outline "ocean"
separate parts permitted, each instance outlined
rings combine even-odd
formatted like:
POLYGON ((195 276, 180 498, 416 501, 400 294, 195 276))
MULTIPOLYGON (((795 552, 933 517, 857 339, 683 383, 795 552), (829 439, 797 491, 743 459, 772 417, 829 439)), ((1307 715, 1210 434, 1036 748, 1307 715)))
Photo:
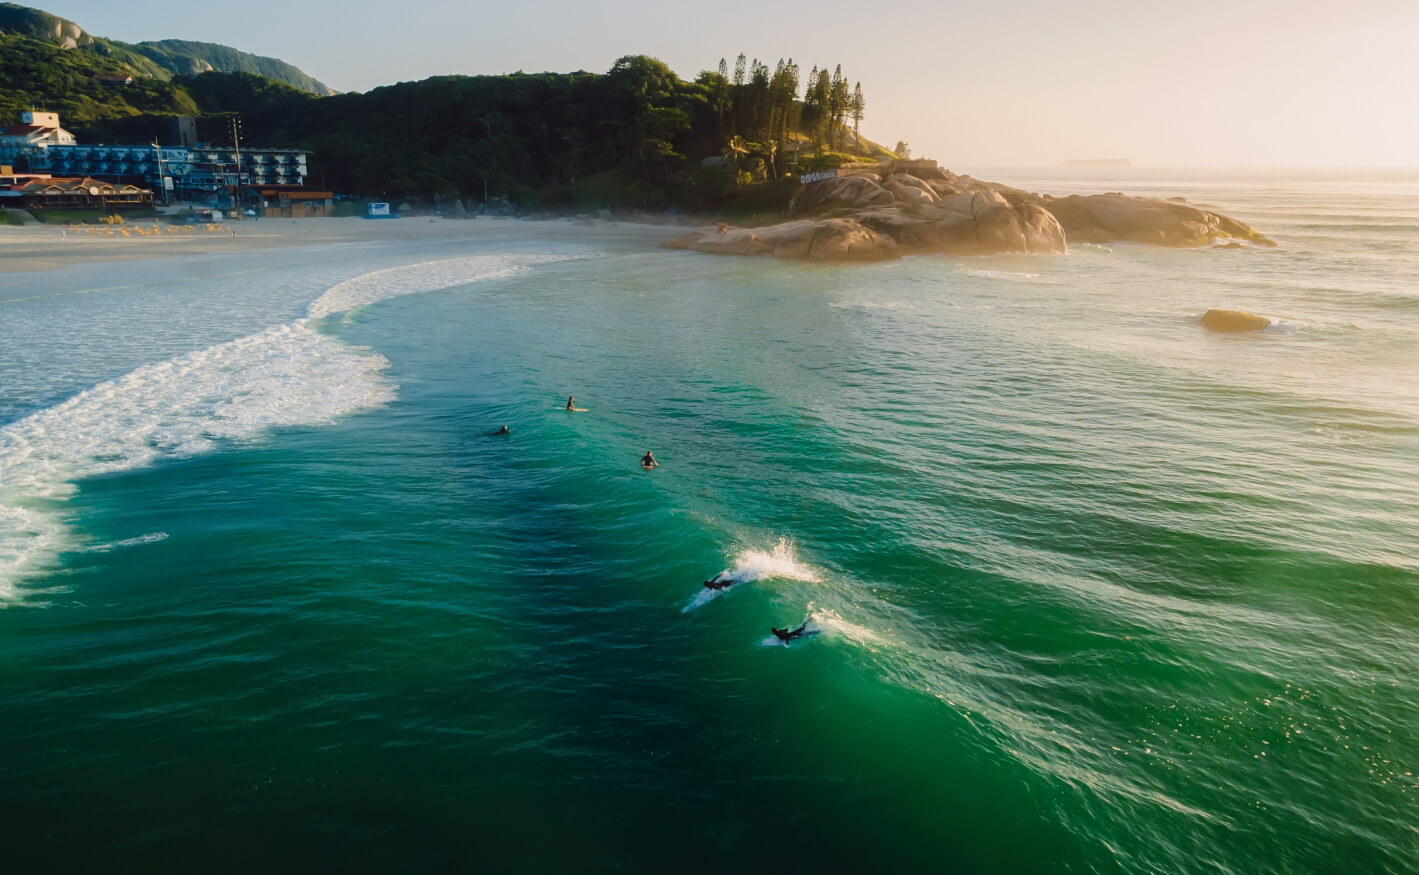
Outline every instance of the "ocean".
POLYGON ((1250 222, 1280 246, 1226 251, 1077 245, 1066 256, 916 257, 876 265, 816 266, 537 234, 515 245, 470 239, 285 249, 91 265, 0 277, 0 833, 14 871, 725 872, 759 865, 867 872, 1419 873, 1419 171, 1169 171, 1131 170, 978 171, 977 176, 1035 190, 1181 196, 1250 222), (1210 334, 1197 321, 1212 306, 1262 313, 1272 327, 1250 335, 1210 334), (809 634, 784 646, 769 628, 803 625, 809 634), (722 571, 740 582, 722 591, 701 584, 722 571))

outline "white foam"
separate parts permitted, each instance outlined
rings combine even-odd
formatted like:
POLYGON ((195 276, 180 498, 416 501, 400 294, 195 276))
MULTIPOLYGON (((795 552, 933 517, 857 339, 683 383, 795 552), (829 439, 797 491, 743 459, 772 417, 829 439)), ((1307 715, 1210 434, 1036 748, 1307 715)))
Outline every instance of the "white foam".
POLYGON ((863 300, 859 301, 838 301, 829 303, 829 308, 898 311, 915 309, 914 305, 908 302, 886 301, 879 302, 863 300))
POLYGON ((972 268, 963 268, 959 272, 975 277, 1004 281, 1019 282, 1050 285, 1057 284, 1056 280, 1042 277, 1040 273, 1018 272, 972 268))
POLYGON ((493 255, 445 259, 386 269, 362 275, 338 284, 327 291, 309 305, 308 314, 309 318, 322 318, 392 298, 444 289, 482 280, 508 275, 521 269, 532 259, 493 255))
POLYGON ((83 548, 82 552, 99 553, 106 553, 125 548, 160 542, 167 539, 169 535, 165 532, 152 532, 144 535, 89 547, 83 548))
POLYGON ((436 260, 397 267, 365 274, 337 284, 311 303, 308 309, 308 318, 323 318, 393 298, 436 291, 510 275, 534 265, 589 257, 589 253, 569 251, 563 254, 525 255, 479 255, 436 260))
POLYGON ((222 441, 240 441, 276 427, 318 424, 357 409, 386 403, 394 397, 394 388, 379 372, 389 364, 383 357, 313 332, 302 320, 142 368, 79 393, 60 404, 0 428, 0 597, 12 596, 15 582, 24 575, 48 567, 68 543, 58 503, 74 492, 74 480, 138 468, 164 460, 190 457, 213 450, 222 441))
POLYGON ((718 577, 734 581, 730 586, 719 589, 703 587, 681 611, 686 612, 697 608, 743 583, 776 578, 813 582, 819 581, 819 577, 810 567, 798 562, 792 541, 782 537, 771 550, 745 549, 735 556, 733 567, 720 572, 718 577))
MULTIPOLYGON (((250 439, 274 428, 322 424, 353 411, 385 404, 395 397, 395 386, 380 373, 389 365, 384 357, 317 332, 304 319, 132 371, 122 377, 96 385, 55 406, 0 428, 0 603, 14 597, 18 580, 53 567, 61 551, 79 548, 63 525, 62 501, 74 493, 76 480, 204 454, 225 443, 250 439)), ((373 272, 336 285, 317 298, 308 309, 311 318, 328 316, 394 297, 442 289, 509 274, 528 265, 578 256, 466 256, 373 272)))
POLYGON ((842 619, 836 612, 829 610, 817 610, 810 614, 810 629, 827 634, 844 636, 858 643, 881 643, 884 639, 869 629, 842 619))

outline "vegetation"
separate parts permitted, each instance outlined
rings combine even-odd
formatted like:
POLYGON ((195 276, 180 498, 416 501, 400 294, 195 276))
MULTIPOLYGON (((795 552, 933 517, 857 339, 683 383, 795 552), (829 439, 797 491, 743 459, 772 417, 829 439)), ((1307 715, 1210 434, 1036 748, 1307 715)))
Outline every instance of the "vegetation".
POLYGON ((0 208, 0 226, 20 226, 24 224, 20 218, 9 209, 5 208, 0 208))
POLYGON ((13 123, 30 107, 55 111, 83 143, 142 143, 168 139, 173 115, 196 116, 200 141, 227 142, 231 115, 241 115, 246 143, 310 150, 310 185, 382 200, 476 204, 490 197, 508 197, 525 210, 610 207, 675 208, 749 216, 783 210, 795 191, 794 174, 894 156, 858 134, 867 107, 860 84, 851 84, 840 68, 814 67, 805 78, 791 58, 772 68, 742 55, 686 82, 661 61, 640 54, 619 58, 605 75, 586 72, 437 77, 349 94, 315 96, 324 87, 285 64, 208 44, 173 41, 128 45, 93 37, 71 22, 25 7, 0 2, 0 122, 13 123), (135 77, 131 85, 102 84, 95 76, 116 73, 135 77), (200 72, 208 65, 236 69, 230 73, 200 72))
POLYGON ((6 125, 18 123, 22 112, 33 108, 59 112, 64 123, 69 126, 100 118, 137 115, 141 113, 191 115, 198 111, 190 94, 174 83, 151 78, 136 78, 132 85, 116 86, 99 82, 94 77, 101 74, 139 75, 125 63, 95 53, 63 49, 52 43, 9 32, 0 32, 0 82, 6 83, 0 90, 0 121, 6 125))
POLYGON ((210 71, 259 75, 311 94, 325 96, 335 93, 332 89, 292 65, 278 59, 251 54, 219 44, 171 39, 167 40, 141 42, 131 47, 175 75, 194 75, 210 71))
MULTIPOLYGON (((207 114, 199 123, 199 136, 217 143, 226 139, 226 112, 240 112, 249 142, 310 149, 312 185, 383 200, 482 202, 484 196, 507 196, 526 209, 633 207, 753 213, 786 207, 795 183, 785 178, 791 169, 821 169, 890 156, 888 151, 856 135, 866 104, 842 75, 823 72, 800 100, 797 65, 785 60, 772 72, 762 64, 745 65, 738 79, 708 71, 688 83, 655 58, 637 55, 620 58, 605 75, 585 72, 441 77, 319 99, 245 75, 176 78, 207 114)), ((166 119, 132 119, 90 126, 82 132, 88 139, 142 141, 164 132, 166 119)))
POLYGON ((274 79, 301 90, 320 95, 332 95, 331 89, 292 65, 278 59, 254 55, 218 44, 177 40, 163 40, 130 44, 89 35, 78 24, 43 11, 6 2, 0 4, 0 34, 21 37, 55 50, 80 56, 103 67, 99 72, 131 75, 164 82, 176 75, 189 75, 212 71, 250 73, 274 79))

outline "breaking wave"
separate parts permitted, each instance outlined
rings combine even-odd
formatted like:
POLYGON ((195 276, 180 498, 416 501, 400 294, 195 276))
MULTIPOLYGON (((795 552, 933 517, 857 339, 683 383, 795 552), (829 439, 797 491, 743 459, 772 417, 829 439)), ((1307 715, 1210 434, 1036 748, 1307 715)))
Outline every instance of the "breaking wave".
POLYGON ((506 275, 533 263, 564 259, 560 256, 480 256, 440 260, 365 274, 332 287, 312 302, 304 319, 143 367, 85 390, 59 404, 0 428, 0 603, 13 599, 20 579, 53 568, 62 552, 81 548, 64 524, 63 502, 76 491, 75 483, 85 478, 141 468, 161 462, 192 457, 284 427, 320 425, 357 410, 381 406, 394 399, 397 387, 381 373, 389 364, 383 356, 313 330, 310 321, 399 296, 427 292, 506 275))

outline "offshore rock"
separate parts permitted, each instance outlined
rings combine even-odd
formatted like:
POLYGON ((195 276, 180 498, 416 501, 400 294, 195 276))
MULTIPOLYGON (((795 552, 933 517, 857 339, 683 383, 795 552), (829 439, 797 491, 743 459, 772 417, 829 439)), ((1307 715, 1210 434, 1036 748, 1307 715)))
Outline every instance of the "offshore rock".
POLYGON ((720 226, 686 234, 664 246, 718 254, 773 254, 778 257, 815 261, 876 260, 899 257, 901 253, 968 255, 1011 253, 1064 254, 1068 243, 1103 243, 1119 241, 1174 247, 1238 247, 1243 243, 1273 247, 1275 243, 1242 222, 1190 205, 1180 199, 1165 200, 1131 197, 1119 193, 1055 198, 932 168, 925 179, 906 173, 892 173, 890 162, 878 168, 855 166, 849 174, 806 184, 790 208, 796 220, 751 231, 720 226))
POLYGON ((878 261, 901 257, 899 249, 894 240, 849 218, 795 221, 753 230, 710 227, 694 231, 666 242, 662 246, 669 249, 688 249, 705 253, 739 255, 771 254, 780 258, 820 262, 859 261, 878 261))
POLYGON ((1207 311, 1201 318, 1201 323, 1210 330, 1225 333, 1237 333, 1264 330, 1270 326, 1270 320, 1263 316, 1243 311, 1217 309, 1215 308, 1207 311))
POLYGON ((1033 203, 1049 211, 1059 220, 1069 241, 1090 243, 1129 242, 1172 247, 1205 247, 1221 241, 1240 240, 1263 246, 1275 246, 1274 242, 1245 224, 1225 216, 1185 204, 1109 193, 1089 196, 1076 195, 1063 198, 1027 195, 1015 199, 1022 203, 1033 203))

